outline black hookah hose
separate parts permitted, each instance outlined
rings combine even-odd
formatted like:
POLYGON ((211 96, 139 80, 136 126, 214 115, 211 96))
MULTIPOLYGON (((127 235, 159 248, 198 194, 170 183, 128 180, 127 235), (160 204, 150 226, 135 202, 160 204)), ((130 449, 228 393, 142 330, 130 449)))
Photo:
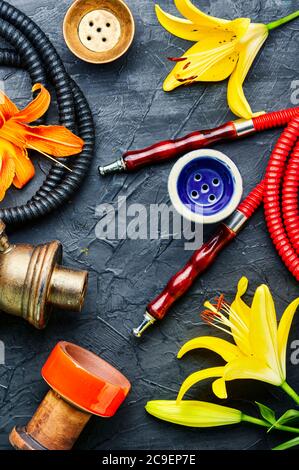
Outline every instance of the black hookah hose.
POLYGON ((0 65, 12 67, 24 67, 29 73, 32 83, 40 83, 47 86, 50 82, 56 93, 60 124, 65 126, 73 132, 80 136, 85 142, 84 148, 80 155, 68 159, 67 164, 72 169, 71 173, 56 163, 53 164, 45 180, 36 193, 26 204, 10 208, 0 209, 0 217, 8 226, 19 225, 44 216, 62 205, 76 192, 85 176, 94 153, 95 139, 94 121, 89 106, 83 93, 67 72, 56 50, 50 41, 40 28, 29 18, 23 13, 5 1, 0 1, 0 36, 13 46, 14 50, 0 50, 0 65))

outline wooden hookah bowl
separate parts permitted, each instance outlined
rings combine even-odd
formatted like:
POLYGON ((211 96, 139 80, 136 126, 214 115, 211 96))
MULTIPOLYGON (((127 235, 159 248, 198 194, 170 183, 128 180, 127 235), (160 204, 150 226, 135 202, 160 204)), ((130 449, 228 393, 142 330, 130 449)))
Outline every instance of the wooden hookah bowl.
POLYGON ((135 23, 131 11, 124 1, 120 0, 76 0, 68 10, 63 23, 63 32, 65 41, 69 49, 79 58, 87 62, 98 64, 108 63, 117 59, 126 53, 132 43, 135 32, 135 23))

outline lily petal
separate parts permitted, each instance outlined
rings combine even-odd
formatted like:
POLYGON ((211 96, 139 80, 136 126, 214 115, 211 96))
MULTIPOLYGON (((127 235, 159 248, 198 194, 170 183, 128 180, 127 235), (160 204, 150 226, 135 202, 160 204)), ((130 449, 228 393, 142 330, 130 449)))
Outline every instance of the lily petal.
POLYGON ((290 330, 291 325, 295 314, 299 305, 299 297, 292 302, 288 306, 284 312, 280 321, 278 329, 278 351, 283 372, 284 376, 286 376, 286 353, 288 338, 290 330))
POLYGON ((181 386, 180 390, 177 397, 177 404, 181 401, 183 397, 190 388, 198 382, 204 380, 208 378, 218 377, 222 377, 224 373, 224 368, 223 366, 221 367, 217 367, 204 369, 196 372, 192 374, 185 380, 181 386))
MULTIPOLYGON (((237 292, 235 298, 231 305, 232 310, 236 311, 241 319, 248 328, 250 327, 250 323, 251 311, 250 307, 243 301, 242 296, 246 293, 248 286, 248 279, 244 276, 238 281, 237 292)), ((230 318, 230 319, 234 325, 235 321, 233 318, 232 318, 230 318)))
MULTIPOLYGON (((81 152, 84 144, 84 141, 63 126, 27 126, 26 124, 22 124, 18 122, 8 122, 0 132, 0 134, 4 132, 10 130, 10 142, 14 140, 11 134, 12 130, 16 136, 18 135, 27 148, 31 148, 57 157, 63 157, 77 154, 81 152), (9 129, 9 124, 11 124, 10 129, 9 129)), ((15 142, 17 146, 19 144, 15 142)))
POLYGON ((248 32, 240 42, 239 46, 240 50, 239 61, 229 80, 227 92, 227 97, 229 106, 233 113, 242 118, 250 119, 253 115, 252 110, 245 96, 243 89, 243 83, 255 58, 268 36, 269 32, 265 24, 250 24, 248 32))
POLYGON ((155 9, 158 20, 163 27, 172 34, 183 39, 194 41, 198 41, 198 34, 197 36, 198 31, 195 26, 191 21, 179 18, 176 17, 163 11, 159 5, 155 5, 155 9))
POLYGON ((7 190, 11 185, 15 174, 15 166, 14 161, 6 150, 1 147, 0 150, 0 200, 1 202, 4 198, 7 190))
POLYGON ((3 125, 5 121, 9 119, 16 114, 19 110, 17 106, 0 90, 0 117, 1 125, 3 125))
POLYGON ((234 300, 231 305, 231 311, 235 313, 229 316, 230 322, 242 332, 240 336, 234 335, 234 329, 232 332, 235 341, 239 348, 246 354, 250 354, 251 350, 249 334, 251 311, 250 307, 243 301, 242 296, 246 293, 248 285, 248 279, 244 276, 239 280, 238 284, 236 296, 234 300), (237 315, 239 317, 240 321, 235 320, 237 315))
POLYGON ((181 85, 190 83, 196 81, 221 81, 230 76, 237 64, 239 54, 236 50, 238 42, 242 36, 247 30, 250 23, 250 19, 238 19, 231 22, 234 26, 231 31, 218 31, 214 34, 207 34, 198 42, 189 49, 178 62, 164 82, 163 87, 164 91, 170 91, 181 85))
POLYGON ((163 84, 163 91, 171 91, 179 86, 202 81, 219 81, 228 77, 232 72, 236 65, 237 59, 238 56, 234 53, 234 46, 228 43, 220 46, 217 43, 217 47, 207 50, 206 42, 207 43, 211 44, 211 38, 206 38, 205 40, 197 43, 190 48, 182 57, 183 61, 179 61, 175 66, 171 72, 166 78, 163 84), (222 67, 225 61, 226 67, 222 67))
POLYGON ((213 382, 212 387, 214 393, 218 398, 222 399, 226 399, 228 395, 227 396, 226 384, 224 379, 222 378, 220 378, 213 382))
POLYGON ((180 359, 182 356, 193 349, 202 348, 208 349, 218 354, 227 362, 235 359, 240 356, 240 352, 238 347, 227 341, 223 339, 219 338, 206 336, 195 338, 185 343, 178 353, 177 357, 180 359))
POLYGON ((218 41, 217 44, 221 42, 229 42, 236 32, 240 35, 244 35, 248 28, 250 21, 249 19, 239 19, 229 22, 230 28, 222 28, 220 29, 206 25, 199 25, 185 19, 179 18, 164 11, 162 9, 158 4, 155 8, 158 20, 163 27, 172 34, 183 39, 193 41, 195 42, 214 38, 218 41), (239 29, 241 25, 243 29, 239 29))
POLYGON ((201 26, 219 26, 221 27, 229 22, 229 20, 218 18, 205 14, 201 10, 194 6, 190 0, 174 0, 176 7, 181 14, 192 22, 197 24, 201 26))
POLYGON ((35 121, 45 114, 49 107, 50 106, 51 98, 50 94, 45 87, 41 84, 38 83, 33 86, 32 91, 33 92, 40 90, 40 92, 32 102, 26 107, 22 110, 14 114, 13 119, 22 122, 26 123, 30 123, 35 121))
POLYGON ((275 373, 273 370, 260 360, 250 357, 243 357, 229 363, 225 366, 223 376, 224 380, 229 381, 239 379, 250 379, 262 381, 268 383, 275 385, 280 386, 282 382, 280 375, 275 373))
POLYGON ((242 418, 242 414, 239 410, 210 403, 198 401, 183 401, 178 404, 172 400, 157 400, 148 402, 145 408, 148 413, 162 420, 181 425, 193 427, 210 427, 234 424, 241 422, 242 418))
POLYGON ((28 156, 27 150, 16 146, 9 142, 3 139, 0 139, 0 155, 8 155, 13 160, 14 164, 14 168, 13 179, 10 184, 13 183, 16 188, 20 189, 27 183, 32 179, 35 174, 35 170, 33 165, 28 156))
POLYGON ((28 156, 28 153, 26 149, 18 149, 17 155, 14 159, 15 165, 15 176, 13 180, 13 183, 16 188, 20 189, 26 185, 35 175, 35 170, 34 166, 28 156))
POLYGON ((77 154, 81 152, 84 144, 83 140, 75 135, 63 126, 29 126, 28 124, 42 116, 48 109, 50 102, 50 93, 40 84, 35 84, 32 89, 33 92, 40 91, 37 97, 24 109, 20 112, 17 106, 12 103, 6 95, 0 91, 0 101, 3 100, 0 104, 0 199, 2 200, 8 187, 13 183, 17 188, 21 188, 34 176, 35 172, 34 166, 28 157, 27 148, 32 149, 44 154, 50 158, 49 153, 55 157, 64 157, 77 154))
POLYGON ((254 357, 266 363, 273 371, 282 376, 282 372, 278 355, 277 330, 277 320, 274 302, 268 286, 262 285, 257 288, 253 299, 251 311, 250 338, 251 349, 254 357))

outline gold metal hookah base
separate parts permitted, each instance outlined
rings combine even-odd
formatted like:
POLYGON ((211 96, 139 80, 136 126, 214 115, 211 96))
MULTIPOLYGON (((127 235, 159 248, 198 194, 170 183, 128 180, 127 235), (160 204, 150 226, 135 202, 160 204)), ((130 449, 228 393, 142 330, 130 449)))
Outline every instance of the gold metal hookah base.
POLYGON ((6 235, 4 223, 0 220, 0 311, 22 317, 37 328, 42 330, 46 325, 53 307, 66 310, 81 311, 85 298, 88 276, 87 271, 78 271, 66 268, 60 265, 62 260, 62 245, 57 240, 46 244, 35 246, 28 244, 10 245, 6 235))

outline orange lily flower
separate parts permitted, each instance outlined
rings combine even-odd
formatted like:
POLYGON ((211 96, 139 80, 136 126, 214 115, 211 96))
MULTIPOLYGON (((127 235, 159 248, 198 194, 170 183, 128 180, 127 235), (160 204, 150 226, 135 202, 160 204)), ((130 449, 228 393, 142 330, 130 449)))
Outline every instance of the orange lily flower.
POLYGON ((40 90, 39 94, 28 106, 21 110, 0 90, 0 201, 2 201, 8 188, 13 184, 17 188, 21 188, 32 179, 35 174, 34 166, 29 158, 27 149, 35 150, 45 155, 49 154, 55 157, 64 157, 74 155, 81 152, 84 144, 83 140, 64 127, 55 125, 45 126, 30 126, 28 125, 43 116, 50 106, 51 99, 50 94, 42 84, 35 84, 32 89, 33 92, 40 90))

